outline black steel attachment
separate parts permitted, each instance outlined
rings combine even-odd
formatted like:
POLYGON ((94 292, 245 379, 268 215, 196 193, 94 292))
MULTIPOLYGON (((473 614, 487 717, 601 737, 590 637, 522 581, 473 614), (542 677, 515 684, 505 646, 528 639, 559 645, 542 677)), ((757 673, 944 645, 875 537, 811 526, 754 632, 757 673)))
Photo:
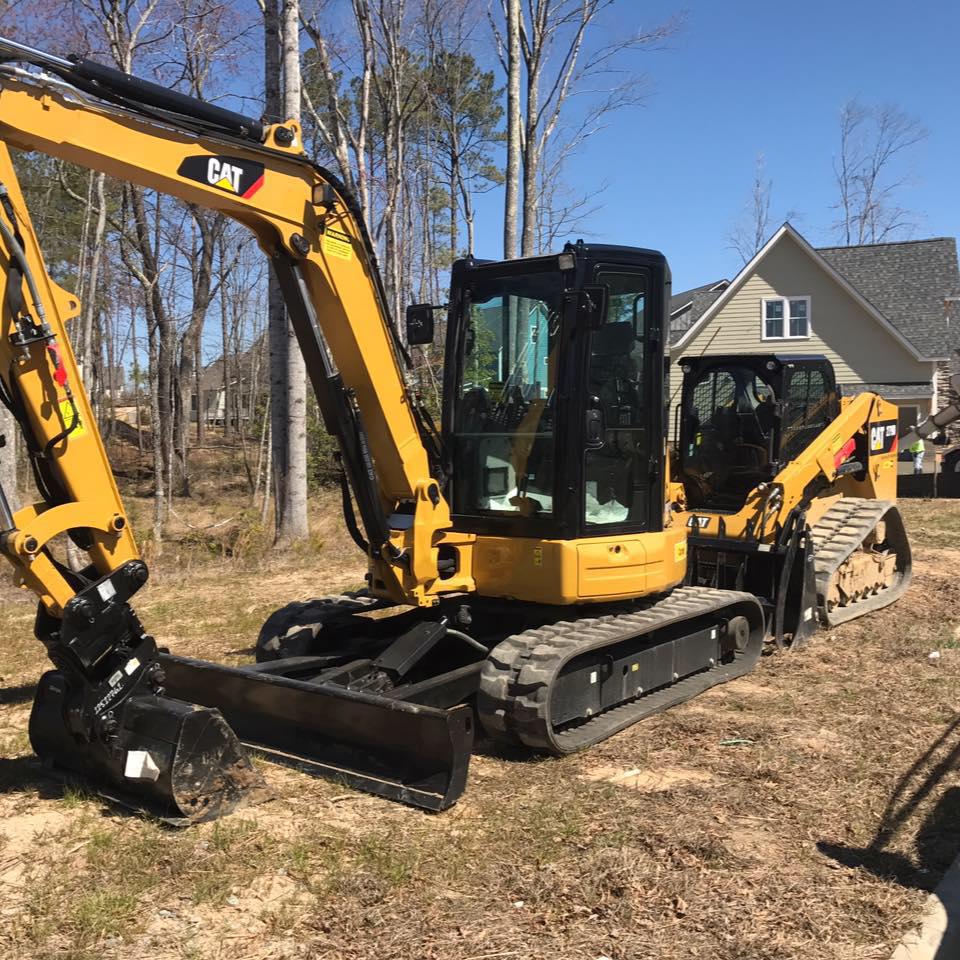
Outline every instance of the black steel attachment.
POLYGON ((438 708, 328 682, 319 682, 280 675, 276 671, 316 673, 328 658, 306 657, 236 668, 161 653, 160 661, 166 674, 168 690, 183 699, 217 708, 244 742, 265 752, 272 759, 302 766, 311 772, 396 801, 438 812, 452 805, 464 791, 473 740, 473 716, 471 707, 438 708))
POLYGON ((260 781, 235 734, 216 710, 169 698, 164 688, 165 679, 154 640, 146 634, 127 601, 147 580, 147 567, 140 561, 130 561, 109 575, 84 585, 65 606, 63 618, 53 618, 41 606, 35 629, 57 669, 44 674, 38 687, 29 724, 30 741, 38 757, 56 770, 79 775, 102 796, 179 825, 217 818, 227 812, 260 781))
POLYGON ((30 740, 36 754, 60 772, 76 774, 107 800, 151 814, 172 825, 183 825, 215 819, 231 811, 249 790, 261 783, 237 737, 217 711, 155 694, 137 694, 128 698, 105 726, 105 736, 85 740, 69 730, 65 717, 70 711, 70 690, 62 672, 50 671, 41 678, 29 723, 30 740))

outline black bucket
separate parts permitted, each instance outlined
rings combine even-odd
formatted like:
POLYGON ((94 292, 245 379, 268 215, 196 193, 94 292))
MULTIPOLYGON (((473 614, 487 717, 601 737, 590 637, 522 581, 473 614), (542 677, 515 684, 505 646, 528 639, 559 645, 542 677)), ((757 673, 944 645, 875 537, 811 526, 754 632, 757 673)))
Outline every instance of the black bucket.
POLYGON ((29 735, 35 754, 59 772, 76 774, 105 798, 150 814, 176 826, 211 820, 230 812, 249 791, 262 783, 239 741, 218 710, 152 694, 137 694, 125 701, 118 713, 119 728, 109 741, 81 741, 70 732, 65 721, 65 679, 59 671, 50 671, 41 678, 30 718, 29 735))

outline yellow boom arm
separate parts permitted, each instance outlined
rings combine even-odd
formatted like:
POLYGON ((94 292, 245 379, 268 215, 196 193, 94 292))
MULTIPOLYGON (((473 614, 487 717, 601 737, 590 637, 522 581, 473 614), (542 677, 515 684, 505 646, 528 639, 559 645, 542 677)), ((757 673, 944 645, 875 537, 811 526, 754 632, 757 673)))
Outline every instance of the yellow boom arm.
MULTIPOLYGON (((416 410, 405 382, 404 359, 386 312, 371 244, 353 202, 334 178, 307 160, 296 123, 266 127, 262 144, 218 133, 180 128, 89 97, 56 78, 7 67, 0 76, 0 140, 15 148, 39 151, 225 214, 249 228, 271 260, 283 287, 291 319, 327 424, 337 433, 369 541, 372 590, 395 600, 422 605, 434 604, 440 586, 436 545, 441 531, 450 526, 449 509, 432 471, 416 410)), ((46 275, 6 150, 0 162, 36 277, 42 278, 50 322, 78 408, 81 424, 54 446, 53 463, 70 498, 54 507, 29 507, 20 512, 6 552, 54 614, 71 592, 36 548, 65 529, 92 529, 94 562, 102 575, 135 553, 108 463, 76 371, 63 323, 78 312, 76 300, 52 284, 46 275)), ((7 310, 0 349, 0 378, 21 395, 38 445, 69 427, 71 413, 42 341, 18 353, 10 344, 12 318, 7 310)), ((443 581, 444 590, 472 588, 468 575, 443 581)))

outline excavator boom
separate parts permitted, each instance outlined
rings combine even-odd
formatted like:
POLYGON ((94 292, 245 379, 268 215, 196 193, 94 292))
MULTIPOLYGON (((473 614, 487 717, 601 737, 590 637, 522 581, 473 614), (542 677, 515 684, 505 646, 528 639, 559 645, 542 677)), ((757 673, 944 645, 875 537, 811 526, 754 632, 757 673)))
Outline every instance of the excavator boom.
MULTIPOLYGON (((434 539, 450 518, 430 465, 430 437, 406 384, 405 357, 388 317, 369 239, 355 205, 336 179, 305 159, 296 124, 267 126, 85 60, 65 60, 1 40, 0 52, 43 69, 42 73, 6 65, 0 68, 0 265, 5 280, 5 306, 0 342, 0 396, 14 413, 27 443, 41 499, 13 513, 0 490, 0 549, 41 601, 36 630, 56 668, 41 680, 30 723, 31 740, 38 756, 92 781, 103 793, 180 823, 209 818, 228 810, 257 779, 236 736, 375 792, 436 809, 453 802, 463 789, 472 740, 468 709, 441 710, 256 670, 234 670, 159 653, 128 602, 149 576, 140 557, 70 345, 66 323, 80 312, 77 299, 57 286, 47 274, 7 147, 37 150, 226 214, 251 229, 273 264, 328 430, 340 441, 341 461, 361 517, 350 528, 371 561, 371 587, 392 600, 427 607, 435 603, 438 574, 434 539), (90 567, 76 574, 55 558, 51 541, 64 533, 89 554, 90 567)), ((470 587, 462 577, 451 587, 470 587)))

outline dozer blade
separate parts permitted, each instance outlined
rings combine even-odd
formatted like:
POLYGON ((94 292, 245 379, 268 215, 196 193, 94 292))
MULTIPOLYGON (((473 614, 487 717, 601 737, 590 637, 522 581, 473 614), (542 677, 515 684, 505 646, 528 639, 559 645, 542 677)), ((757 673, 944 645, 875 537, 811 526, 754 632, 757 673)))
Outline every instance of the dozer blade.
POLYGON ((29 736, 36 755, 58 771, 76 774, 104 798, 150 814, 170 824, 181 826, 215 819, 230 812, 248 792, 262 783, 238 739, 217 710, 153 694, 135 694, 125 701, 117 719, 117 728, 109 740, 81 741, 67 728, 66 684, 62 674, 52 670, 41 677, 30 718, 29 736))
POLYGON ((433 811, 447 809, 464 791, 473 740, 472 709, 464 705, 443 709, 353 690, 335 684, 294 679, 251 668, 236 668, 161 653, 167 691, 173 696, 218 709, 243 742, 264 752, 270 758, 305 768, 310 772, 386 798, 433 811))

